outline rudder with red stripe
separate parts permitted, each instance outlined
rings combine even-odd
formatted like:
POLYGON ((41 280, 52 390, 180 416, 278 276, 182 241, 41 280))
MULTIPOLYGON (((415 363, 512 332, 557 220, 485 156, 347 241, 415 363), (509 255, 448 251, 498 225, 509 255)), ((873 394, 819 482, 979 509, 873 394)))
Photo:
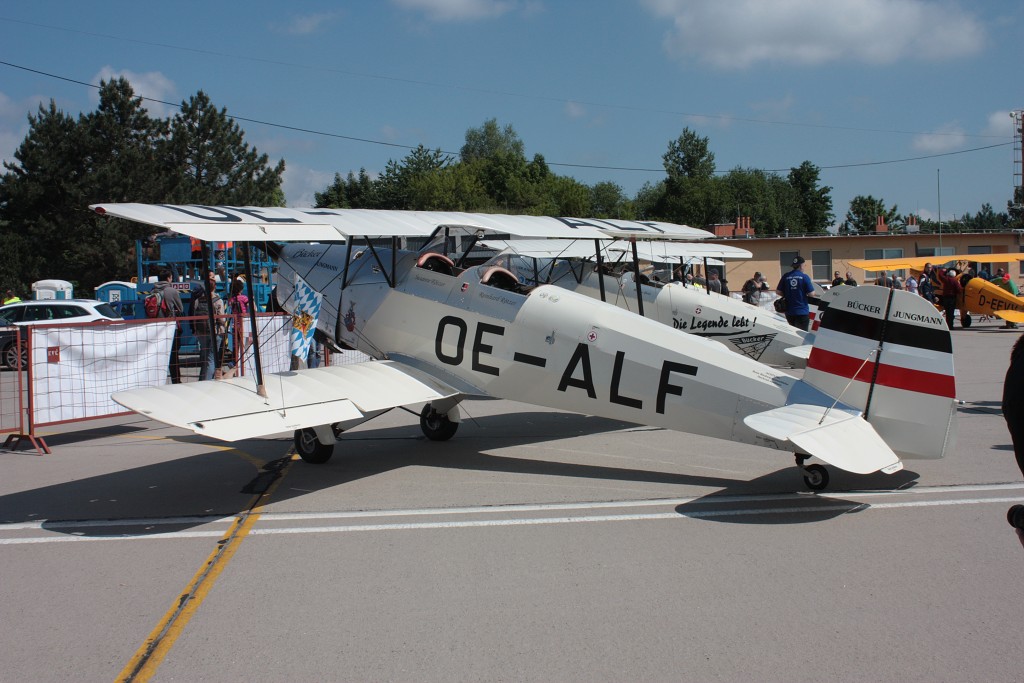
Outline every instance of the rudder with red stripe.
POLYGON ((804 382, 859 410, 893 451, 903 458, 941 458, 954 446, 956 428, 956 392, 951 335, 944 319, 925 299, 905 291, 873 286, 849 287, 832 299, 818 329, 803 378, 804 382))

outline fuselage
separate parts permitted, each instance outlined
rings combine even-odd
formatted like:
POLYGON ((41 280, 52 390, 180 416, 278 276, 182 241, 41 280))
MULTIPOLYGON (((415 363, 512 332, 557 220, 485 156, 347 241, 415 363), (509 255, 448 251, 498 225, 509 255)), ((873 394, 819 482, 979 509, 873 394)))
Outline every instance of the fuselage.
MULTIPOLYGON (((769 365, 803 367, 804 361, 786 353, 785 349, 806 344, 807 333, 786 323, 783 319, 768 311, 722 294, 685 286, 680 283, 652 283, 640 285, 644 316, 690 334, 717 340, 733 351, 769 365)), ((631 273, 614 276, 606 274, 600 275, 589 268, 578 285, 572 280, 564 280, 560 283, 592 298, 601 298, 598 276, 604 279, 605 301, 635 312, 639 312, 635 281, 631 273)))
POLYGON ((281 262, 279 298, 287 302, 293 269, 325 295, 319 329, 376 358, 390 358, 425 370, 467 395, 483 395, 771 447, 782 447, 744 425, 744 416, 783 405, 796 379, 749 358, 732 352, 718 342, 695 336, 598 300, 556 286, 542 285, 526 292, 503 289, 480 281, 487 266, 469 268, 453 276, 417 267, 415 252, 397 252, 394 287, 385 279, 393 257, 388 250, 378 250, 379 262, 365 252, 351 263, 346 288, 341 291, 339 274, 321 258, 324 244, 289 248, 281 262))
POLYGON ((996 315, 997 313, 1009 311, 1024 312, 1024 298, 1017 296, 997 285, 979 278, 971 278, 965 287, 963 297, 965 307, 972 313, 983 315, 996 315))

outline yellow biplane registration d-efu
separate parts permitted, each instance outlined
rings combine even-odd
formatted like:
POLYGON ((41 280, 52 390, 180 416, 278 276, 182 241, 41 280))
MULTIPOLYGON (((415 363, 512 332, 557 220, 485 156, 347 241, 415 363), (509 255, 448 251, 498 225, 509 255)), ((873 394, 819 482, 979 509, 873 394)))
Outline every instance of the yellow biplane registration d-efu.
MULTIPOLYGON (((999 285, 981 278, 976 277, 968 280, 956 305, 961 312, 961 321, 965 328, 971 324, 969 314, 998 317, 1011 323, 1024 323, 1024 298, 999 285)), ((963 272, 969 263, 1014 263, 1024 260, 1024 254, 995 253, 991 254, 962 254, 920 257, 903 257, 884 259, 865 259, 849 260, 849 265, 872 272, 909 269, 916 277, 921 275, 926 264, 930 263, 937 267, 955 267, 958 272, 963 272)), ((936 294, 941 296, 941 291, 937 289, 936 294)))

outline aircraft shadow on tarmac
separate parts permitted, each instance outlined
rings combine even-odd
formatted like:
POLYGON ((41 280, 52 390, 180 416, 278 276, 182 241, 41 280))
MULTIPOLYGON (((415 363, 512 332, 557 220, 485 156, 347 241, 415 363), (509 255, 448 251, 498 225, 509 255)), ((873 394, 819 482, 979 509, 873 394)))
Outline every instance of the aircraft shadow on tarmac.
MULTIPOLYGON (((714 492, 677 507, 679 515, 731 523, 782 524, 807 523, 845 514, 865 506, 841 498, 785 495, 804 490, 801 476, 786 454, 760 449, 770 466, 778 461, 780 469, 750 480, 643 469, 604 466, 553 460, 554 452, 539 451, 539 459, 495 455, 486 451, 516 446, 549 443, 557 449, 557 440, 637 428, 633 424, 569 413, 519 412, 465 420, 455 438, 442 444, 425 439, 416 424, 347 432, 338 442, 333 459, 323 466, 294 462, 288 476, 289 485, 276 488, 271 501, 282 501, 357 481, 397 469, 414 466, 484 472, 502 472, 625 482, 644 482, 715 488, 714 492), (776 501, 762 498, 774 494, 784 496, 776 501), (743 512, 755 506, 759 512, 743 512), (752 503, 749 496, 761 497, 752 503)), ((235 516, 249 509, 254 494, 264 491, 275 478, 291 439, 278 438, 244 441, 234 445, 248 457, 239 458, 217 441, 218 448, 176 459, 21 492, 0 497, 0 523, 43 521, 43 528, 53 532, 95 537, 152 535, 194 528, 218 518, 235 516), (154 520, 154 524, 142 525, 137 520, 154 520), (254 476, 254 465, 263 465, 254 476)), ((831 468, 833 489, 891 489, 912 486, 918 475, 905 470, 892 475, 857 476, 831 468)), ((166 438, 200 447, 212 443, 204 437, 176 432, 166 438)), ((154 442, 128 439, 125 448, 142 448, 154 442)), ((686 470, 686 454, 679 454, 679 469, 686 470)), ((484 505, 494 502, 485 500, 470 503, 484 505)))
POLYGON ((970 401, 958 406, 958 413, 968 412, 1002 416, 1002 401, 989 400, 987 401, 970 401))

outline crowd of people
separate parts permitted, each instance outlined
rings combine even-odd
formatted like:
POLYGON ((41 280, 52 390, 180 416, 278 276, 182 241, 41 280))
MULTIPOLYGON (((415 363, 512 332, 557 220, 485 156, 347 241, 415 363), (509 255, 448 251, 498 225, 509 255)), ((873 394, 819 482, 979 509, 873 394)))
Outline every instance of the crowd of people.
MULTIPOLYGON (((1019 289, 1008 272, 1000 267, 993 276, 983 268, 976 273, 969 267, 962 273, 953 268, 937 268, 928 262, 918 279, 912 272, 905 278, 895 273, 881 271, 872 284, 895 289, 901 289, 920 296, 943 309, 948 326, 952 330, 956 310, 966 286, 971 279, 978 277, 998 286, 1015 296, 1019 295, 1019 289)), ((813 295, 814 287, 810 277, 803 271, 804 257, 797 256, 793 259, 791 271, 783 276, 775 292, 785 300, 785 314, 790 325, 807 330, 809 309, 806 297, 813 295)), ((744 301, 757 305, 761 290, 766 289, 763 276, 759 272, 743 286, 744 301)), ((857 282, 848 271, 844 279, 836 270, 831 285, 857 286, 857 282)), ((1004 328, 1017 328, 1017 323, 1005 321, 1004 328)))
MULTIPOLYGON (((192 280, 189 284, 190 317, 205 316, 212 319, 214 327, 210 328, 210 319, 193 321, 193 331, 199 348, 200 368, 199 381, 233 377, 239 350, 244 349, 248 341, 244 338, 243 317, 248 315, 250 308, 244 276, 237 276, 231 281, 226 302, 217 291, 217 275, 211 270, 206 272, 205 281, 192 280)), ((174 276, 170 269, 162 269, 152 290, 159 296, 161 302, 158 317, 179 317, 187 315, 179 291, 173 286, 174 276)), ((169 372, 172 383, 181 383, 181 369, 179 356, 182 334, 180 323, 175 329, 169 361, 169 372)))
MULTIPOLYGON (((874 284, 908 291, 920 295, 932 303, 942 306, 948 325, 952 330, 955 310, 968 282, 977 277, 996 285, 1015 296, 1019 294, 1018 288, 1008 272, 1001 268, 993 275, 983 268, 976 272, 970 266, 961 273, 955 268, 937 268, 927 262, 919 279, 912 273, 905 279, 896 274, 880 273, 874 284)), ((1003 327, 1016 328, 1018 324, 1007 321, 1003 327)))

